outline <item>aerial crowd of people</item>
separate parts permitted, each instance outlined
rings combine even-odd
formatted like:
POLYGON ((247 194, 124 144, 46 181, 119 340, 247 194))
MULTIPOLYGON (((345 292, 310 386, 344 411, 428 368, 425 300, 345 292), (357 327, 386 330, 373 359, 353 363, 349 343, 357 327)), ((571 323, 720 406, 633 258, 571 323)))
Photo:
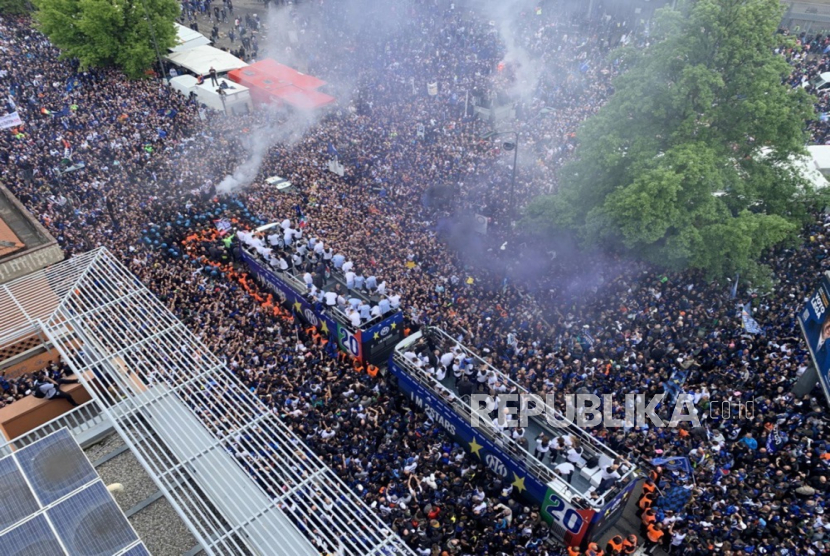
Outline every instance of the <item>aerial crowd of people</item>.
MULTIPOLYGON (((830 521, 824 518, 830 462, 825 401, 819 389, 798 399, 789 390, 811 363, 795 317, 828 265, 830 215, 817 213, 798 247, 782 248, 765 256, 779 282, 765 295, 740 285, 733 300, 730 283, 712 283, 693 273, 671 274, 606 252, 581 253, 557 242, 542 246, 526 239, 510 221, 533 196, 555 190, 558 170, 575 148, 577 126, 601 107, 620 68, 608 51, 624 42, 647 48, 648 33, 613 17, 593 20, 547 7, 516 14, 506 46, 497 22, 450 2, 393 2, 360 12, 361 24, 377 32, 364 33, 341 3, 327 1, 276 7, 299 32, 289 56, 309 60, 307 70, 343 90, 336 109, 300 123, 294 115, 263 110, 244 116, 225 116, 205 110, 156 80, 129 81, 113 69, 80 69, 33 29, 29 17, 0 18, 0 94, 6 114, 17 111, 25 124, 0 132, 1 180, 59 241, 67 256, 102 246, 116 254, 215 353, 421 555, 554 555, 567 552, 553 543, 537 509, 515 499, 509 485, 452 442, 438 424, 412 405, 381 374, 357 373, 351 361, 331 357, 323 343, 249 279, 234 253, 240 238, 216 235, 216 220, 231 222, 241 237, 261 224, 289 219, 289 229, 303 221, 303 240, 278 247, 286 256, 310 239, 343 254, 365 276, 384 280, 396 293, 409 330, 428 325, 442 328, 533 393, 663 393, 670 390, 693 398, 705 419, 700 428, 594 428, 588 432, 652 474, 657 493, 644 514, 660 532, 656 540, 640 535, 641 544, 662 545, 674 555, 830 554, 830 521), (254 180, 220 196, 216 187, 251 157, 248 137, 289 126, 269 148, 254 180), (692 494, 683 508, 661 508, 659 493, 680 481, 692 494), (474 104, 486 107, 510 106, 516 117, 496 127, 475 115, 474 104), (509 126, 519 147, 516 183, 511 180, 513 153, 486 135, 509 126), (678 455, 690 459, 694 477, 679 476, 649 462, 678 455), (747 333, 734 306, 750 302, 762 332, 747 333), (298 192, 283 194, 264 181, 275 174, 294 183, 298 192), (489 228, 484 235, 463 224, 475 213, 486 217, 489 228), (346 169, 343 177, 327 169, 333 152, 346 169)), ((792 87, 830 65, 823 37, 801 37, 797 48, 779 53, 793 62, 792 87)), ((0 378, 0 408, 32 392, 35 377, 0 378)), ((827 142, 830 126, 820 120, 809 124, 814 142, 827 142)), ((827 103, 826 92, 818 93, 819 111, 827 103)))

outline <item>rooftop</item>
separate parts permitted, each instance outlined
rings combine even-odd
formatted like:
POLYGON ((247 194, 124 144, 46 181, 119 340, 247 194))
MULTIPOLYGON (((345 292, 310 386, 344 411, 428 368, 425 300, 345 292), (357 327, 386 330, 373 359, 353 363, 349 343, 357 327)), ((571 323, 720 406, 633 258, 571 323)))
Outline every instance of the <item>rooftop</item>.
MULTIPOLYGON (((6 295, 0 307, 15 319, 0 318, 0 338, 34 327, 48 339, 93 397, 95 419, 108 421, 194 539, 206 554, 317 555, 322 552, 356 556, 413 554, 403 542, 281 421, 249 391, 189 330, 106 249, 101 248, 14 281, 1 291, 6 295), (318 508, 333 505, 338 509, 323 516, 318 508)), ((136 492, 146 489, 136 477, 136 492)))
POLYGON ((30 214, 10 191, 0 184, 0 284, 35 271, 62 260, 63 255, 56 241, 40 223, 30 214))

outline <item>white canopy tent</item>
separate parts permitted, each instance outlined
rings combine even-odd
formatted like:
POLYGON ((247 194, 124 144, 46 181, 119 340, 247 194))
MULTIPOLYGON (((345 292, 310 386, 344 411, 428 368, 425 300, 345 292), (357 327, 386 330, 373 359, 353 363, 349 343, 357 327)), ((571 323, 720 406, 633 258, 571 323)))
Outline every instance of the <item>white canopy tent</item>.
POLYGON ((176 45, 168 50, 173 53, 185 51, 199 46, 210 45, 210 40, 199 32, 184 26, 178 23, 174 23, 177 32, 176 45))
POLYGON ((825 176, 830 176, 830 145, 812 145, 807 147, 808 150, 817 169, 825 176))
POLYGON ((248 64, 236 57, 226 52, 210 46, 204 45, 186 50, 169 54, 167 58, 170 62, 187 70, 193 73, 207 76, 211 67, 219 74, 247 66, 248 64))
MULTIPOLYGON (((823 189, 829 187, 830 183, 820 170, 812 148, 808 147, 808 156, 795 155, 791 155, 789 159, 794 169, 799 172, 805 180, 809 181, 815 189, 823 189)), ((771 149, 765 147, 760 150, 761 157, 767 157, 771 149)))

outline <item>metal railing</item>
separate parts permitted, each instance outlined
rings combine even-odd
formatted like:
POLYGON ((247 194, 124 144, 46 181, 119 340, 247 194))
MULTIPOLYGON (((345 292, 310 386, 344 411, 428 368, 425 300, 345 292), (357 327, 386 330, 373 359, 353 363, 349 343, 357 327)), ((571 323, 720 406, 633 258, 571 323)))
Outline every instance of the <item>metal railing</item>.
POLYGON ((0 457, 4 457, 14 451, 29 445, 59 430, 67 428, 75 437, 103 423, 108 419, 102 414, 100 408, 95 400, 91 400, 83 404, 14 439, 4 442, 0 447, 0 457))
MULTIPOLYGON (((307 299, 307 287, 304 281, 297 276, 295 269, 289 267, 289 269, 279 273, 271 270, 269 267, 270 263, 261 257, 256 251, 245 245, 241 247, 250 257, 262 264, 265 271, 270 273, 278 279, 290 287, 297 295, 307 299)), ((401 309, 395 309, 384 315, 373 317, 369 320, 361 323, 360 327, 354 327, 351 322, 347 314, 337 306, 324 306, 321 312, 329 316, 342 325, 350 329, 365 330, 389 317, 401 309)), ((352 291, 357 297, 370 303, 376 303, 370 298, 356 291, 352 291)), ((336 280, 334 273, 329 280, 336 280)))
MULTIPOLYGON (((548 483, 553 482, 570 492, 572 496, 594 508, 602 507, 606 501, 610 500, 636 476, 636 466, 632 464, 612 488, 601 494, 598 500, 593 501, 585 500, 585 495, 553 472, 528 451, 510 437, 500 432, 487 419, 480 419, 477 429, 485 434, 499 446, 509 446, 512 453, 519 455, 529 469, 538 477, 548 483)), ((398 344, 393 355, 395 362, 405 367, 418 382, 440 395, 440 392, 447 392, 451 397, 450 405, 456 412, 472 421, 472 407, 438 381, 410 362, 403 354, 403 350, 411 348, 423 335, 419 331, 398 344), (437 391, 436 386, 442 390, 437 391)), ((554 408, 546 403, 545 411, 555 414, 558 423, 568 423, 564 426, 558 426, 558 430, 565 431, 578 437, 585 449, 583 456, 603 454, 612 459, 625 460, 621 456, 584 431, 554 408)), ((494 372, 500 381, 516 388, 519 393, 528 394, 527 390, 455 340, 441 329, 430 327, 429 334, 438 334, 443 337, 443 341, 459 348, 468 356, 476 360, 476 364, 494 372)))

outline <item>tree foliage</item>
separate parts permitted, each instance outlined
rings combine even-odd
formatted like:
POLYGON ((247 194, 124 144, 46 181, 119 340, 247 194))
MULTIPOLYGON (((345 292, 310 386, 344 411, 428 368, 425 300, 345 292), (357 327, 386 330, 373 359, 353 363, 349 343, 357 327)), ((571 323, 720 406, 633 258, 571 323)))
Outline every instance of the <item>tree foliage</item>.
POLYGON ((23 14, 31 11, 32 7, 28 0, 0 0, 0 14, 13 14, 11 15, 23 14))
POLYGON ((554 197, 538 197, 527 210, 527 221, 538 228, 575 229, 587 244, 611 246, 672 269, 697 268, 713 277, 729 275, 737 271, 758 271, 757 260, 765 250, 795 236, 807 211, 812 189, 793 164, 793 157, 805 153, 805 122, 815 114, 810 98, 802 89, 793 90, 781 83, 791 67, 775 50, 786 46, 788 38, 776 31, 782 15, 780 0, 698 0, 679 13, 669 8, 663 10, 650 48, 624 54, 628 69, 615 80, 615 92, 607 104, 580 128, 575 159, 564 168, 562 188, 554 197))
POLYGON ((61 50, 64 57, 77 58, 83 67, 119 67, 129 76, 135 78, 142 77, 146 69, 153 65, 156 58, 149 22, 152 22, 160 52, 164 55, 168 48, 175 45, 176 33, 174 22, 181 11, 176 0, 33 0, 38 10, 35 15, 39 29, 61 50))

